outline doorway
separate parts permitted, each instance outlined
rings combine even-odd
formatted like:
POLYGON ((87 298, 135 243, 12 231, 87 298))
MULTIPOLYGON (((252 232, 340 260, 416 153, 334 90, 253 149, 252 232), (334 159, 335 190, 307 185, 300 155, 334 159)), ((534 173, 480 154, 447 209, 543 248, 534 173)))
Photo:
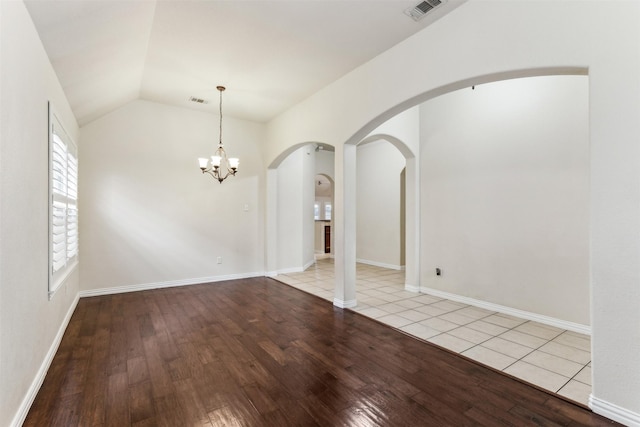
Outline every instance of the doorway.
POLYGON ((332 250, 332 236, 333 232, 332 223, 333 200, 334 196, 333 180, 325 174, 316 174, 314 181, 315 192, 314 207, 314 232, 315 240, 314 245, 315 259, 331 258, 332 250))

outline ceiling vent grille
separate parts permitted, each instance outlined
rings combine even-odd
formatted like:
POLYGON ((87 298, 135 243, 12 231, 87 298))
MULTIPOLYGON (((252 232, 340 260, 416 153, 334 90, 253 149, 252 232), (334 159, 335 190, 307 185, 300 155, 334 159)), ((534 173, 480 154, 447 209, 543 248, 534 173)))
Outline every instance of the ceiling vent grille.
POLYGON ((207 100, 195 97, 194 98, 193 96, 189 98, 189 101, 201 104, 208 104, 209 100, 208 102, 207 100))
POLYGON ((442 4, 446 0, 427 0, 420 3, 413 7, 406 9, 404 13, 409 16, 415 21, 418 21, 428 13, 442 4))

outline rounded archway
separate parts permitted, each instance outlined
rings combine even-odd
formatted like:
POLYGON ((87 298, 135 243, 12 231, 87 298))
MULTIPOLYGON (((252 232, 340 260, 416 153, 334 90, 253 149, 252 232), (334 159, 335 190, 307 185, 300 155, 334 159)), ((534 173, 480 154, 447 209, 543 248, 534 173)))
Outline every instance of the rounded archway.
POLYGON ((332 209, 334 201, 334 182, 333 178, 325 173, 316 173, 314 180, 315 192, 314 211, 315 231, 314 238, 315 260, 322 259, 331 258, 333 251, 333 244, 332 209))
POLYGON ((447 17, 447 23, 431 26, 350 73, 277 118, 269 127, 269 137, 274 155, 295 141, 315 139, 329 141, 336 145, 336 195, 335 218, 348 225, 338 201, 345 196, 343 179, 350 154, 342 146, 345 142, 355 144, 396 113, 439 95, 476 84, 519 77, 547 75, 586 75, 589 69, 589 117, 591 165, 590 172, 591 293, 592 309, 594 395, 589 402, 594 411, 614 416, 619 408, 626 412, 627 419, 636 419, 640 406, 631 398, 640 392, 640 364, 632 346, 625 346, 629 336, 635 336, 640 315, 637 310, 639 273, 636 267, 640 244, 638 240, 640 208, 636 201, 639 190, 637 141, 640 134, 636 120, 632 118, 640 109, 636 88, 639 81, 637 6, 634 2, 619 2, 605 10, 598 4, 541 3, 532 1, 513 4, 502 2, 468 2, 447 17), (612 24, 600 31, 592 31, 606 21, 612 24), (461 43, 461 34, 473 35, 467 43, 461 43), (572 22, 571 35, 567 33, 566 22, 572 22), (451 61, 451 52, 456 52, 455 61, 451 61), (625 322, 620 322, 620 313, 624 313, 625 322), (628 295, 624 302, 619 295, 628 295))
MULTIPOLYGON (((317 169, 325 171, 329 163, 333 168, 333 159, 329 162, 324 158, 326 153, 333 153, 333 147, 327 144, 315 142, 303 142, 290 147, 275 158, 267 170, 266 183, 266 224, 265 237, 266 273, 271 276, 286 273, 303 271, 315 262, 314 238, 315 232, 314 215, 315 193, 315 178, 317 169), (323 156, 323 161, 317 160, 323 156)), ((330 177, 333 170, 324 172, 330 177)))

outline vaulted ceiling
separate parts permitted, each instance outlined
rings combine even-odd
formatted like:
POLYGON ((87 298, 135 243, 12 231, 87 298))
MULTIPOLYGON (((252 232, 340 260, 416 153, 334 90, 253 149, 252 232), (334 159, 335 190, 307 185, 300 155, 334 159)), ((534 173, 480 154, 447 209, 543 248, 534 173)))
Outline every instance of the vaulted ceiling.
POLYGON ((416 22, 403 12, 419 4, 420 0, 261 0, 256 1, 184 0, 24 0, 79 124, 83 125, 135 99, 141 99, 210 112, 218 112, 218 85, 226 85, 223 108, 225 115, 262 122, 269 120, 365 62, 424 28, 460 5, 464 0, 447 0, 416 22), (201 105, 190 101, 192 96, 209 102, 201 105))

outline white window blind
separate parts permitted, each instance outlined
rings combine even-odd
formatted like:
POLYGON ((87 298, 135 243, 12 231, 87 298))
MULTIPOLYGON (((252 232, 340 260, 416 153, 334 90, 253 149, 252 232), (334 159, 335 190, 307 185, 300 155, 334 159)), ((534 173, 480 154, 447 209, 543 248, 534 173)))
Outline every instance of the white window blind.
POLYGON ((52 296, 77 263, 78 253, 78 170, 77 149, 55 115, 50 110, 50 138, 49 142, 50 174, 50 266, 49 295, 52 296))

